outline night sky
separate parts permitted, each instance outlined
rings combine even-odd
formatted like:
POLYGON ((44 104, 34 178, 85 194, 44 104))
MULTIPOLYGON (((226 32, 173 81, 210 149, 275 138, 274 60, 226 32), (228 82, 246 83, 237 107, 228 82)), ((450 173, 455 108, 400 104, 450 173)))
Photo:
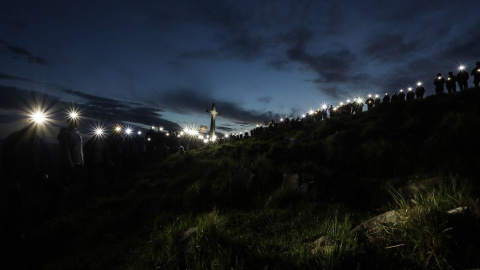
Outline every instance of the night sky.
POLYGON ((41 1, 3 0, 0 5, 0 138, 25 125, 25 111, 40 104, 49 110, 52 120, 50 127, 56 135, 68 107, 79 107, 84 120, 78 128, 84 133, 91 133, 91 122, 97 122, 107 126, 122 122, 147 129, 150 125, 161 126, 171 130, 188 125, 197 127, 210 124, 210 116, 206 111, 214 101, 221 115, 217 117, 217 132, 245 132, 260 123, 286 116, 297 117, 312 108, 319 108, 323 103, 335 105, 344 100, 366 95, 392 93, 423 80, 427 96, 434 93, 433 81, 439 72, 446 76, 449 71, 456 73, 458 64, 466 64, 469 72, 480 59, 480 2, 476 0, 448 1, 340 1, 274 1, 182 0, 166 1, 41 1))

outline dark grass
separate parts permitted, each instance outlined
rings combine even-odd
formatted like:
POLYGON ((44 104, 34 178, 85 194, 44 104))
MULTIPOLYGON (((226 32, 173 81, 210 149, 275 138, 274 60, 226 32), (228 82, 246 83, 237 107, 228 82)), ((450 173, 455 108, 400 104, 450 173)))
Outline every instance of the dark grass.
POLYGON ((143 166, 137 173, 116 184, 110 192, 101 194, 81 207, 65 210, 62 214, 35 227, 9 248, 9 264, 18 268, 79 269, 363 269, 458 269, 480 267, 477 236, 480 226, 478 211, 478 174, 480 143, 477 138, 480 130, 480 90, 469 90, 452 95, 434 96, 411 103, 386 104, 359 115, 337 117, 323 122, 282 124, 262 135, 234 142, 208 146, 188 152, 184 155, 174 154, 143 166), (389 227, 382 245, 369 245, 349 231, 364 220, 391 209, 415 209, 415 214, 404 215, 416 221, 401 227, 389 227), (431 178, 441 178, 443 184, 424 191, 422 198, 390 192, 410 183, 431 178), (312 254, 310 246, 314 239, 330 234, 336 240, 333 249, 312 254), (308 183, 308 191, 300 192, 283 188, 283 174, 298 174, 301 183, 308 183), (248 187, 234 178, 240 169, 247 169, 255 175, 248 187), (459 206, 468 206, 469 213, 452 220, 444 211, 459 206), (197 230, 192 237, 182 242, 177 237, 193 226, 197 230), (461 188, 451 188, 450 182, 456 181, 461 188), (446 202, 439 206, 433 198, 446 202))

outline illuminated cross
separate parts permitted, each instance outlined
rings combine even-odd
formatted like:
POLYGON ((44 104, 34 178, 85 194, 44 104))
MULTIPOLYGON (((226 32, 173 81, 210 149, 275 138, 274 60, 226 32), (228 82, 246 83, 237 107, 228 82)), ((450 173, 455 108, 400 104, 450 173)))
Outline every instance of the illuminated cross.
POLYGON ((210 110, 206 109, 208 110, 205 111, 211 114, 211 115, 210 134, 209 134, 212 139, 214 135, 215 137, 215 121, 216 115, 220 115, 220 113, 216 111, 215 107, 215 103, 212 103, 212 109, 210 110))

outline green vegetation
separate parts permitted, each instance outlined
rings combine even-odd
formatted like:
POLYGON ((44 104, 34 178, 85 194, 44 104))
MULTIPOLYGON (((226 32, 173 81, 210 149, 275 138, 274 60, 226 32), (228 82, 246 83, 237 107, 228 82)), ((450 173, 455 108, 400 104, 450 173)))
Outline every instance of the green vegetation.
POLYGON ((411 103, 388 104, 362 114, 311 123, 290 123, 260 136, 223 144, 188 151, 185 155, 176 154, 144 166, 138 173, 115 186, 114 195, 98 197, 83 208, 67 212, 43 224, 35 238, 29 242, 30 250, 19 258, 42 265, 49 269, 460 269, 480 267, 480 214, 478 200, 478 174, 480 143, 478 137, 480 126, 480 91, 469 90, 453 95, 433 97, 411 103), (368 230, 352 230, 363 222, 388 211, 395 217, 368 230), (298 176, 298 186, 284 182, 284 174, 298 176), (326 237, 323 244, 315 245, 322 236, 326 237))

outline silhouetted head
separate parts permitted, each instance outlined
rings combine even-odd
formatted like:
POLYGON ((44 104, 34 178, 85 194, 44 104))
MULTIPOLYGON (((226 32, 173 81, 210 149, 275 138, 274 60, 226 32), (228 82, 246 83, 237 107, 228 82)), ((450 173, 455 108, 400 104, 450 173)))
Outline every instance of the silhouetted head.
POLYGON ((441 73, 438 73, 437 76, 441 76, 441 73))
POLYGON ((480 67, 480 62, 476 62, 476 66, 479 67, 480 67))
POLYGON ((79 122, 77 118, 68 118, 67 121, 68 128, 72 129, 76 129, 78 126, 79 122))
POLYGON ((449 75, 453 75, 453 72, 448 72, 449 75))

